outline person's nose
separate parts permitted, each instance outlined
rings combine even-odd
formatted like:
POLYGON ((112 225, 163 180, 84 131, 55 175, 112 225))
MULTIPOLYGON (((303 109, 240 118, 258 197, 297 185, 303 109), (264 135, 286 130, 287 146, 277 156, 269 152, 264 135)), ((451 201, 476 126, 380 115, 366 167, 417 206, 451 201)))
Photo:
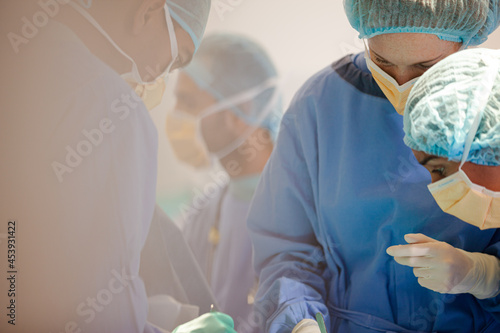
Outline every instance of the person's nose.
POLYGON ((392 70, 392 73, 389 73, 397 82, 400 86, 420 76, 420 74, 415 72, 410 69, 406 68, 396 68, 392 70))

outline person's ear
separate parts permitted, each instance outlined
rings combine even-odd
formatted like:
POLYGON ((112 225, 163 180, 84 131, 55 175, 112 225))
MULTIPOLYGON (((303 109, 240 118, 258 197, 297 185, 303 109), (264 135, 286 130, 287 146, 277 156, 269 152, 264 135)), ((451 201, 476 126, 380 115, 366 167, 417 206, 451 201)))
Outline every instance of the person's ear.
POLYGON ((140 0, 140 4, 135 13, 133 19, 133 24, 132 31, 134 35, 138 36, 144 28, 150 21, 150 20, 161 12, 163 15, 166 0, 140 0))

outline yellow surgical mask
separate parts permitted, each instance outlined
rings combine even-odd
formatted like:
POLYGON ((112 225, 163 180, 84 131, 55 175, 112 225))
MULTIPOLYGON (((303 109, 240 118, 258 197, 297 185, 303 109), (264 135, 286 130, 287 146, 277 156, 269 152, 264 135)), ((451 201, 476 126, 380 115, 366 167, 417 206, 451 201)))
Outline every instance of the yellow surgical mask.
POLYGON ((143 101, 147 109, 150 110, 157 106, 161 103, 166 87, 166 80, 169 76, 170 71, 178 56, 178 46, 173 23, 167 3, 164 5, 165 17, 169 35, 171 50, 171 61, 165 70, 150 81, 145 81, 142 79, 135 61, 117 45, 109 35, 93 17, 84 9, 72 1, 69 4, 78 12, 105 37, 115 49, 132 63, 132 67, 131 72, 120 75, 143 101))
POLYGON ((492 68, 487 74, 475 95, 476 100, 479 105, 477 114, 472 124, 465 143, 462 159, 458 172, 454 174, 428 186, 431 193, 442 210, 447 213, 453 215, 466 222, 482 229, 495 228, 500 228, 500 192, 495 192, 473 183, 462 169, 462 167, 467 160, 471 147, 479 126, 483 111, 486 106, 488 98, 491 92, 498 69, 492 68))
POLYGON ((465 222, 476 226, 481 229, 496 228, 500 228, 500 192, 494 192, 473 183, 470 180, 461 168, 458 172, 436 183, 429 185, 429 189, 434 198, 442 210, 447 213, 457 217, 465 222))
POLYGON ((156 82, 147 84, 142 83, 138 83, 136 80, 129 76, 122 76, 122 77, 142 100, 148 110, 150 111, 161 103, 166 87, 166 79, 162 78, 157 78, 156 82))
POLYGON ((365 57, 367 65, 374 79, 385 95, 394 107, 399 115, 404 115, 405 106, 409 96, 410 92, 418 78, 415 78, 409 81, 402 85, 399 85, 397 81, 383 70, 371 60, 365 43, 365 57))
POLYGON ((196 168, 204 168, 210 166, 211 162, 208 150, 204 141, 200 136, 198 127, 199 125, 199 120, 195 117, 181 111, 176 111, 172 112, 168 112, 166 122, 166 134, 176 157, 181 161, 196 168))

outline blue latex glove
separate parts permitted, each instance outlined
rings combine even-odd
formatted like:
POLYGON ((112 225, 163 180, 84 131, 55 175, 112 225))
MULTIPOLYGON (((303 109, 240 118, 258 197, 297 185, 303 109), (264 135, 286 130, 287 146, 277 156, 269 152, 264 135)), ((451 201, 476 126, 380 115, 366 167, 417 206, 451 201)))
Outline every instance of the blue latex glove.
POLYGON ((234 321, 230 316, 220 312, 211 312, 203 315, 193 320, 179 326, 171 333, 186 333, 190 332, 207 333, 237 333, 234 329, 234 321))

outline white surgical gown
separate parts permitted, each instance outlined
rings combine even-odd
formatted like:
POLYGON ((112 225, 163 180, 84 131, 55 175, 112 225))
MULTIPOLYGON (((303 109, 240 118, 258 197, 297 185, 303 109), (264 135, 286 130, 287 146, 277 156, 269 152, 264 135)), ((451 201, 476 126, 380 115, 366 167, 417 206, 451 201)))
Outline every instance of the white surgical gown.
POLYGON ((140 253, 147 235, 155 204, 157 132, 146 108, 119 75, 92 54, 73 32, 63 25, 50 21, 22 48, 3 76, 5 85, 1 92, 0 133, 0 233, 8 233, 8 221, 15 221, 15 233, 10 234, 15 240, 15 262, 7 268, 7 242, 0 244, 1 269, 0 290, 1 317, 0 332, 130 332, 139 333, 156 331, 147 322, 147 298, 143 283, 138 276, 140 253), (13 299, 15 303, 15 326, 7 322, 5 307, 13 299), (7 269, 11 272, 13 284, 5 278, 7 269), (6 291, 9 287, 16 292, 10 297, 6 291))
POLYGON ((235 329, 239 332, 250 332, 252 327, 248 325, 248 319, 251 314, 252 308, 251 300, 253 288, 256 282, 256 276, 252 264, 252 250, 251 243, 246 226, 246 219, 250 204, 251 197, 255 189, 257 178, 252 177, 244 181, 236 182, 232 181, 227 187, 220 189, 219 193, 209 200, 205 206, 188 217, 183 232, 200 266, 205 273, 209 281, 220 310, 232 316, 235 322, 235 329), (210 241, 211 236, 219 239, 215 244, 210 241))

